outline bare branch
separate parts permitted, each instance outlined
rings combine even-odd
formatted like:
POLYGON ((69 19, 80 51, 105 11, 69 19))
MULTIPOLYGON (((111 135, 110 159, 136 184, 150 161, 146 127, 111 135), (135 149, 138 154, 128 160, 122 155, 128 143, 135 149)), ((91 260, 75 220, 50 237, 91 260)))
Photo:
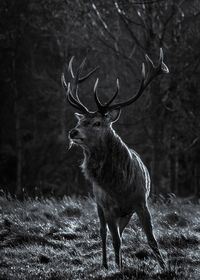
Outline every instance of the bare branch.
POLYGON ((115 42, 117 41, 115 36, 113 34, 109 29, 107 24, 106 23, 103 19, 95 4, 93 3, 92 2, 92 7, 97 16, 99 20, 102 24, 102 25, 104 28, 104 29, 114 41, 115 42))
POLYGON ((124 13, 119 10, 119 6, 116 7, 118 7, 117 12, 118 10, 118 15, 119 15, 127 30, 131 36, 131 37, 136 44, 137 45, 138 45, 143 52, 144 53, 145 53, 145 49, 144 47, 139 41, 134 33, 130 27, 126 18, 124 15, 124 13))
POLYGON ((134 2, 131 4, 135 5, 145 5, 157 3, 165 1, 168 1, 166 0, 152 0, 148 1, 134 2))

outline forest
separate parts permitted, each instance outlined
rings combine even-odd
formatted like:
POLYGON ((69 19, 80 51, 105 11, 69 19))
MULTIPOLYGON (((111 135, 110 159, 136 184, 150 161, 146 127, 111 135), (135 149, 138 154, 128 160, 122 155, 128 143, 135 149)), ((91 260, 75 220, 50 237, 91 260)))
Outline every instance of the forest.
POLYGON ((80 98, 91 110, 95 110, 93 91, 95 80, 99 76, 99 93, 105 102, 114 93, 117 77, 120 83, 120 93, 116 101, 129 99, 137 90, 141 79, 141 66, 147 54, 156 64, 159 57, 159 49, 163 49, 165 62, 171 72, 154 80, 137 102, 123 110, 119 121, 113 127, 128 146, 138 152, 149 170, 152 180, 152 195, 165 195, 171 193, 183 197, 191 196, 199 198, 200 192, 200 110, 200 79, 200 2, 196 0, 125 1, 121 0, 106 1, 78 0, 25 0, 2 0, 0 6, 0 57, 1 61, 0 78, 1 83, 0 104, 0 184, 2 191, 17 195, 43 196, 84 195, 91 192, 91 187, 82 174, 79 167, 83 158, 81 149, 74 147, 68 151, 68 131, 75 126, 74 109, 66 102, 65 93, 61 84, 61 75, 72 56, 76 67, 86 57, 86 71, 99 65, 99 69, 91 80, 80 87, 80 98))
MULTIPOLYGON (((0 280, 64 280, 90 279, 97 280, 172 280, 199 280, 200 268, 200 86, 200 0, 112 0, 108 1, 86 0, 0 0, 0 7, 0 150, 0 280), (97 152, 96 162, 104 177, 96 187, 95 200, 90 182, 85 179, 80 167, 83 161, 83 150, 76 145, 70 145, 69 132, 77 125, 76 113, 80 106, 67 94, 73 106, 69 104, 62 82, 63 73, 67 75, 68 66, 73 57, 73 71, 86 59, 82 76, 97 67, 97 71, 84 83, 80 84, 78 98, 92 112, 98 110, 94 93, 95 82, 99 77, 98 96, 104 106, 111 99, 119 83, 119 93, 114 101, 114 105, 127 100, 140 90, 144 74, 150 71, 148 61, 153 61, 155 67, 159 65, 159 56, 163 51, 167 74, 156 76, 135 103, 122 108, 119 120, 112 125, 114 129, 124 142, 110 142, 127 146, 136 153, 124 148, 119 157, 112 146, 103 146, 108 153, 97 152), (147 172, 137 155, 138 153, 151 175, 151 191, 148 206, 146 201, 149 183, 147 172), (123 165, 112 164, 115 159, 124 159, 123 165), (100 159, 106 157, 107 161, 102 168, 100 159)), ((66 77, 66 86, 69 91, 71 81, 66 77)), ((99 133, 100 137, 107 134, 99 133)))

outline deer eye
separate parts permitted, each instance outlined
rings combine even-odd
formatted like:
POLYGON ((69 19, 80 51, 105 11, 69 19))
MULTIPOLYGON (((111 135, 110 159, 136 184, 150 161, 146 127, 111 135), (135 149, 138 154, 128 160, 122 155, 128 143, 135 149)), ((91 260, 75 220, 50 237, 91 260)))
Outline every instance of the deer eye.
POLYGON ((101 126, 101 123, 102 122, 98 121, 94 123, 93 126, 93 127, 97 127, 101 126))

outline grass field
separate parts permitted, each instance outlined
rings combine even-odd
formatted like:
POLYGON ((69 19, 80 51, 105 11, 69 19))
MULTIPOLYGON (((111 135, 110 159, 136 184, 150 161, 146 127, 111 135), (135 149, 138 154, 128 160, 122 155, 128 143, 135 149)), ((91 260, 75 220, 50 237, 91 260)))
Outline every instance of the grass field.
POLYGON ((132 279, 200 279, 200 205, 173 198, 167 204, 161 201, 150 205, 156 235, 160 248, 168 267, 166 271, 161 270, 148 246, 137 217, 133 216, 130 223, 124 231, 122 252, 124 269, 121 273, 115 266, 111 238, 108 236, 108 250, 109 270, 101 268, 101 242, 98 229, 99 225, 94 202, 91 198, 81 199, 65 197, 61 200, 49 199, 34 200, 30 199, 22 202, 1 196, 0 201, 0 280, 15 279, 49 279, 53 280, 60 279, 121 279, 125 280, 132 279))

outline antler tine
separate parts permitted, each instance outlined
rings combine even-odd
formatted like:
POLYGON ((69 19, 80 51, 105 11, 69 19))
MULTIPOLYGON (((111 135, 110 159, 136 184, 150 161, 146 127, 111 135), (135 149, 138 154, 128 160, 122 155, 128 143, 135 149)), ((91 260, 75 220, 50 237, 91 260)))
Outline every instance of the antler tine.
POLYGON ((131 104, 137 100, 142 94, 145 89, 155 77, 163 73, 169 73, 169 70, 165 63, 163 61, 163 51, 161 47, 160 52, 160 56, 158 66, 155 66, 153 62, 149 57, 147 54, 145 56, 148 67, 148 72, 146 76, 146 72, 145 65, 143 62, 142 67, 142 77, 139 89, 137 93, 131 98, 124 102, 117 103, 109 106, 108 105, 107 110, 119 108, 130 105, 131 104))
POLYGON ((78 100, 80 99, 76 99, 73 95, 71 91, 70 84, 69 82, 68 87, 69 87, 68 96, 68 101, 70 98, 71 102, 72 103, 73 103, 77 105, 80 109, 82 111, 86 113, 89 112, 87 108, 78 100))
MULTIPOLYGON (((70 96, 68 93, 67 98, 68 102, 74 107, 79 110, 82 111, 83 111, 82 108, 79 108, 81 107, 72 102, 71 98, 70 100, 70 96)), ((85 110, 84 111, 85 113, 85 110)))
POLYGON ((101 103, 98 97, 97 89, 99 80, 99 78, 97 78, 94 86, 94 95, 96 104, 100 112, 102 111, 104 107, 101 103))
POLYGON ((84 76, 80 78, 79 79, 79 83, 81 83, 91 76, 98 68, 99 70, 99 66, 98 66, 93 69, 88 73, 84 76))
POLYGON ((160 50, 159 62, 157 66, 155 66, 153 62, 146 53, 145 57, 149 68, 149 69, 148 78, 147 76, 146 86, 152 81, 154 77, 160 74, 167 73, 169 73, 169 70, 165 63, 163 61, 163 51, 161 47, 160 50))
POLYGON ((65 79, 65 75, 66 74, 62 73, 61 80, 63 86, 66 92, 68 102, 74 107, 85 113, 90 113, 88 109, 86 107, 80 100, 78 94, 78 84, 81 83, 91 76, 99 67, 97 67, 84 76, 80 78, 80 74, 81 74, 86 61, 86 58, 84 58, 81 64, 78 68, 75 74, 74 75, 73 67, 74 55, 70 60, 68 66, 68 72, 70 73, 73 80, 73 84, 72 85, 69 81, 68 85, 65 79))
POLYGON ((117 88, 115 93, 111 99, 104 105, 101 103, 98 97, 97 86, 98 88, 99 78, 97 78, 94 86, 94 91, 95 101, 97 105, 99 112, 103 113, 103 115, 106 111, 107 113, 107 109, 109 105, 110 104, 111 104, 116 97, 119 91, 119 81, 117 78, 116 85, 117 83, 117 88))
POLYGON ((82 71, 85 64, 86 58, 84 58, 80 66, 79 66, 74 78, 74 89, 72 89, 72 94, 76 93, 75 94, 76 96, 79 102, 80 102, 77 92, 78 89, 79 77, 82 71))
MULTIPOLYGON (((74 89, 72 91, 72 95, 74 98, 74 93, 79 104, 87 109, 84 105, 80 100, 78 94, 78 84, 81 83, 91 76, 99 67, 97 67, 89 72, 89 73, 84 76, 80 78, 80 74, 81 74, 85 64, 86 60, 86 58, 84 58, 81 64, 78 69, 74 78, 74 89)), ((72 62, 71 64, 71 70, 72 68, 72 62)), ((73 71, 72 72, 73 74, 73 71)))
POLYGON ((68 67, 68 71, 72 74, 71 75, 74 80, 74 75, 72 67, 73 62, 74 58, 74 56, 72 56, 69 63, 68 67))
POLYGON ((71 105, 77 109, 78 109, 83 112, 85 113, 89 112, 87 108, 81 103, 80 103, 76 100, 72 94, 71 90, 70 83, 68 83, 68 86, 66 82, 64 73, 62 73, 61 78, 61 82, 66 92, 66 95, 68 100, 71 105))
POLYGON ((116 90, 116 91, 109 101, 105 104, 107 105, 104 105, 104 107, 108 107, 114 100, 118 94, 119 92, 119 80, 117 77, 116 83, 116 87, 117 85, 116 90))
POLYGON ((70 85, 68 84, 67 86, 66 82, 65 77, 63 72, 61 76, 61 81, 62 85, 66 92, 66 96, 70 104, 76 108, 80 109, 80 107, 73 102, 70 98, 70 88, 69 90, 70 85))
POLYGON ((145 80, 145 65, 146 64, 142 63, 142 78, 140 84, 139 90, 138 91, 133 97, 128 100, 124 102, 120 102, 109 106, 107 108, 108 110, 113 109, 117 109, 122 107, 127 106, 133 103, 134 102, 140 97, 144 90, 145 80))
POLYGON ((169 70, 167 66, 163 61, 163 57, 164 57, 163 53, 163 49, 161 48, 160 48, 160 56, 159 63, 163 74, 164 73, 169 73, 169 70))

